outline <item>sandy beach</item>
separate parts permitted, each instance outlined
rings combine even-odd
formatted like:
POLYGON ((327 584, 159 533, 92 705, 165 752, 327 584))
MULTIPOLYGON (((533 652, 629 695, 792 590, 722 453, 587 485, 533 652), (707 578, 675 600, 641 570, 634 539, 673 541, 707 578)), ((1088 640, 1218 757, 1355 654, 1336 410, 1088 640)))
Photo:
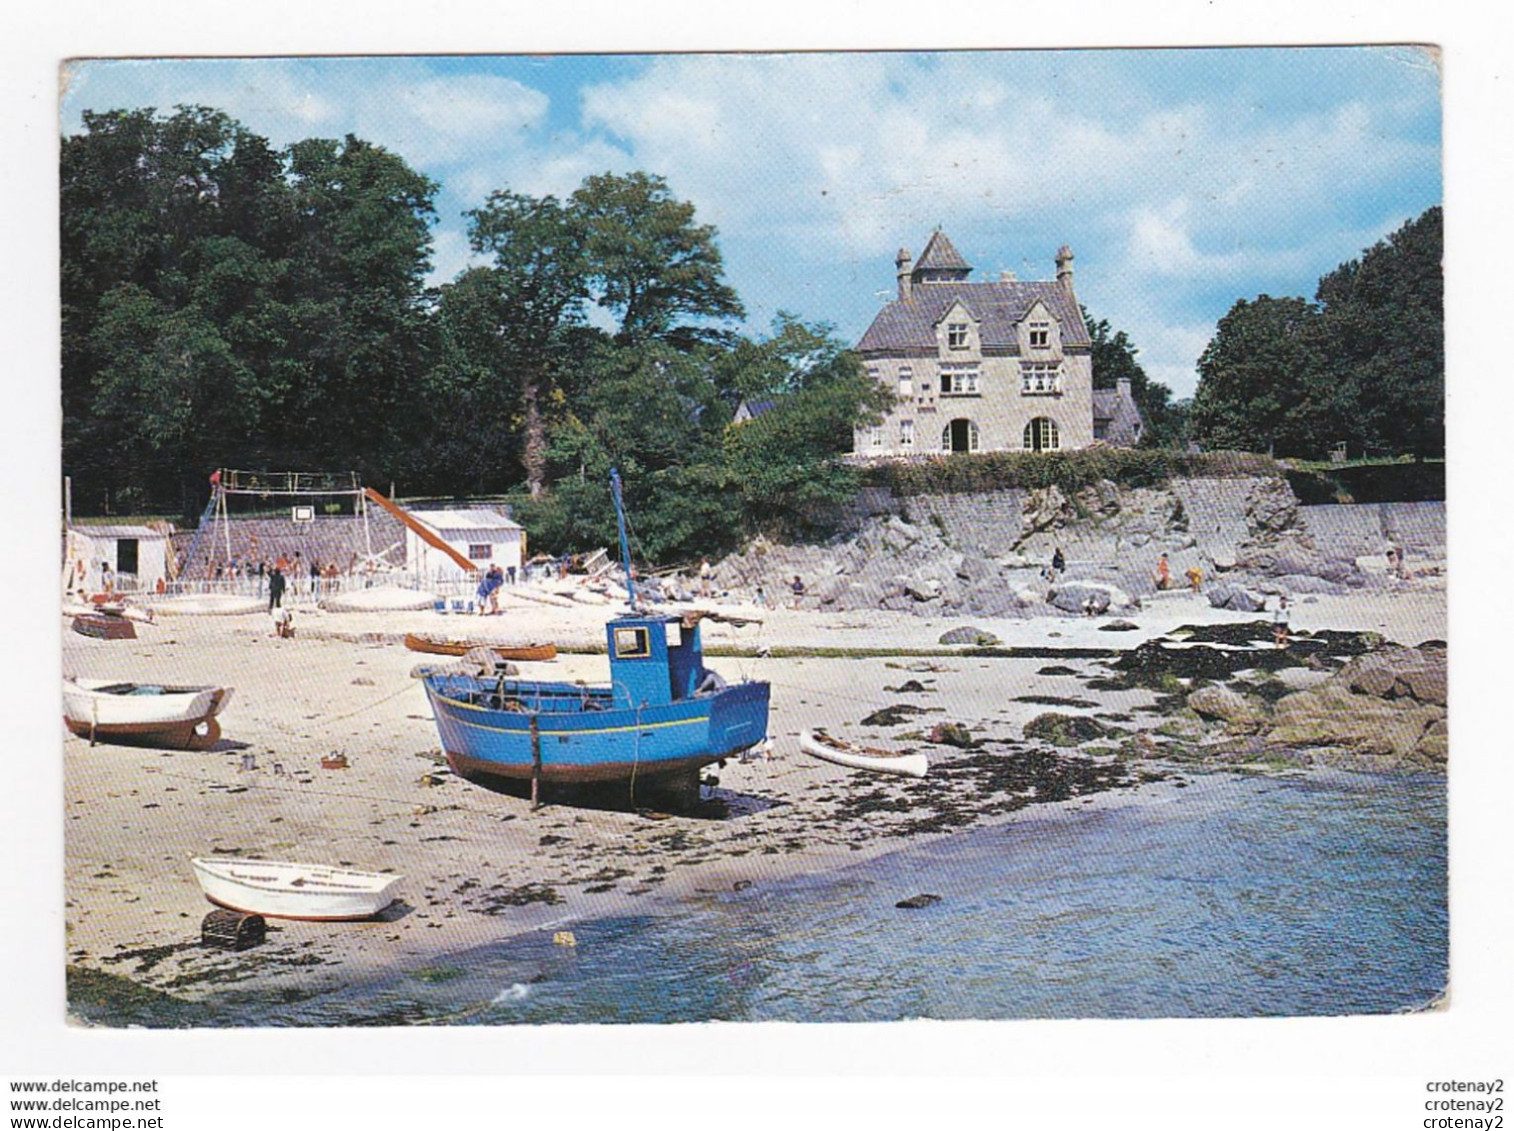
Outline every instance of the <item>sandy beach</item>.
MULTIPOLYGON (((1035 809, 1135 803, 1171 788, 1182 771, 1158 761, 1130 763, 1099 755, 1061 759, 1042 781, 1009 776, 984 752, 900 739, 941 722, 961 723, 989 748, 1022 743, 1021 727, 1048 708, 1120 720, 1132 732, 1161 724, 1147 690, 1086 692, 1078 676, 1102 670, 1091 650, 1128 649, 1180 625, 1231 623, 1259 618, 1217 610, 1190 593, 1162 594, 1128 617, 1135 630, 1105 631, 1109 618, 938 619, 884 612, 836 613, 721 605, 761 622, 740 627, 705 621, 710 665, 726 677, 772 682, 771 759, 759 754, 706 771, 718 779, 698 814, 583 808, 555 800, 534 813, 528 800, 440 773, 438 739, 422 687, 409 673, 426 658, 403 647, 404 632, 557 643, 564 651, 555 663, 522 665, 523 676, 601 682, 606 672, 602 647, 607 605, 562 607, 511 595, 499 617, 440 616, 433 612, 328 612, 296 603, 296 637, 275 639, 267 615, 163 615, 125 642, 88 639, 62 628, 65 675, 230 685, 236 689, 215 749, 191 751, 99 744, 64 734, 67 961, 193 1000, 226 988, 315 991, 532 931, 608 914, 665 911, 692 897, 836 868, 969 827, 1015 819, 1029 801, 1062 798, 1035 809), (200 921, 209 908, 188 866, 190 857, 217 853, 327 863, 404 874, 399 901, 375 921, 340 924, 271 921, 267 944, 239 954, 199 946, 200 921), (799 750, 799 733, 817 725, 853 738, 912 745, 929 753, 933 772, 925 782, 865 775, 813 759, 799 750), (1069 650, 1071 658, 966 655, 939 644, 940 635, 967 622, 998 637, 1005 649, 1069 650), (861 724, 874 711, 903 704, 917 709, 914 728, 861 724), (322 769, 323 755, 346 753, 348 769, 322 769)), ((1371 631, 1408 645, 1445 636, 1445 583, 1437 578, 1395 591, 1309 598, 1295 607, 1294 629, 1371 631)))

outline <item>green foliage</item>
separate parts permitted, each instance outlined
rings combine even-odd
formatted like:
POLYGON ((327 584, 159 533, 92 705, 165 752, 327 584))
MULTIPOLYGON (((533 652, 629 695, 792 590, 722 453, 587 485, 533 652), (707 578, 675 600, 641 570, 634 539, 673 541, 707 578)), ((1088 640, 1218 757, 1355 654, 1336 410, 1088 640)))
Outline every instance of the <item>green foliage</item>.
POLYGON ((62 140, 60 174, 63 325, 64 460, 82 509, 129 485, 155 504, 199 512, 207 471, 218 465, 350 466, 381 475, 402 462, 415 375, 421 364, 427 331, 421 282, 428 265, 434 184, 382 149, 356 140, 302 142, 281 153, 219 111, 182 106, 162 118, 146 110, 84 115, 85 132, 62 140))
POLYGON ((1318 452, 1329 440, 1328 413, 1323 398, 1329 394, 1315 378, 1324 362, 1317 307, 1298 298, 1274 299, 1265 295, 1251 302, 1240 300, 1218 324, 1216 335, 1197 362, 1200 378, 1190 414, 1195 436, 1206 446, 1268 452, 1279 456, 1318 452))
POLYGON ((1095 321, 1085 308, 1080 307, 1092 342, 1091 354, 1094 388, 1114 389, 1122 379, 1130 381, 1131 395, 1145 422, 1139 445, 1143 447, 1182 448, 1186 443, 1185 402, 1173 402, 1171 391, 1167 386, 1150 380, 1137 359, 1138 349, 1123 330, 1114 331, 1107 320, 1095 321))
POLYGON ((862 475, 865 485, 888 488, 897 496, 968 493, 1013 489, 1033 489, 1055 486, 1067 493, 1106 480, 1128 487, 1158 486, 1175 477, 1213 477, 1228 478, 1281 474, 1281 468, 1267 457, 1245 452, 1214 452, 1191 454, 1162 449, 1093 448, 1045 453, 1003 452, 968 454, 944 454, 922 460, 896 461, 867 466, 862 475))
POLYGON ((1444 455, 1444 382, 1442 228, 1441 208, 1433 208, 1320 280, 1315 304, 1299 298, 1240 300, 1220 322, 1215 336, 1199 361, 1200 380, 1190 413, 1194 437, 1204 445, 1272 451, 1280 456, 1320 457, 1341 441, 1352 454, 1411 454, 1420 458, 1444 455))

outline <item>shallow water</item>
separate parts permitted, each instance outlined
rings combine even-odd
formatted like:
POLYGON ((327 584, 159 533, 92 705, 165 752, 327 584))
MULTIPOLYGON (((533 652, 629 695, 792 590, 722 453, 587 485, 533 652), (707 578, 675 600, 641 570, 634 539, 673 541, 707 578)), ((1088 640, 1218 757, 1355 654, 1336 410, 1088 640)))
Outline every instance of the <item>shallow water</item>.
POLYGON ((892 855, 823 877, 769 884, 689 903, 673 915, 611 918, 572 924, 576 948, 555 946, 548 930, 310 1000, 279 1004, 234 993, 206 1003, 215 1024, 478 1024, 740 1020, 841 1021, 1087 1017, 1247 1016, 1389 1012, 1426 1006, 1448 980, 1444 779, 1337 775, 1305 778, 1198 777, 1190 788, 1122 807, 1035 816, 892 855), (941 902, 921 910, 896 909, 898 899, 924 892, 941 895, 941 902))

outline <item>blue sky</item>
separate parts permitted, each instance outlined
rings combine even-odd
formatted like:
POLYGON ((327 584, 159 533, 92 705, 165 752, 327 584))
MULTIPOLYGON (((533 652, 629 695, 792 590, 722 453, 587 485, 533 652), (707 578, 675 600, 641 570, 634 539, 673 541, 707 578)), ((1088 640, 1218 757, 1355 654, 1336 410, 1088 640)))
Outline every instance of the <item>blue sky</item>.
POLYGON ((1194 388, 1194 362, 1234 300, 1263 293, 1312 296, 1318 277, 1442 199, 1440 77, 1433 58, 1418 49, 1357 47, 1098 51, 304 58, 86 61, 70 65, 61 109, 64 132, 78 131, 83 111, 196 103, 218 107, 276 143, 352 133, 390 148, 440 183, 433 281, 450 280, 468 261, 464 213, 494 189, 566 195, 588 174, 639 169, 661 174, 718 232, 730 280, 748 307, 748 329, 763 333, 779 309, 832 324, 854 341, 894 288, 893 257, 900 245, 918 254, 933 227, 940 224, 983 279, 1011 269, 1021 278, 1051 278, 1056 247, 1072 245, 1079 297, 1092 313, 1129 332, 1149 373, 1184 397, 1194 388))

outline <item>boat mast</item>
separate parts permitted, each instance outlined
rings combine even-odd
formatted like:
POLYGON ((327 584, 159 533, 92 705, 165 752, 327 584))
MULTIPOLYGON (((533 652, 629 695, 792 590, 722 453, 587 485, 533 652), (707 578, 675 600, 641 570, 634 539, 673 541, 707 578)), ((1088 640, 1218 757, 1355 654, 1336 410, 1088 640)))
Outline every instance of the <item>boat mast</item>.
POLYGON ((636 607, 623 502, 621 480, 617 469, 612 468, 610 474, 611 479, 612 497, 615 505, 623 566, 631 612, 636 612, 636 607))

